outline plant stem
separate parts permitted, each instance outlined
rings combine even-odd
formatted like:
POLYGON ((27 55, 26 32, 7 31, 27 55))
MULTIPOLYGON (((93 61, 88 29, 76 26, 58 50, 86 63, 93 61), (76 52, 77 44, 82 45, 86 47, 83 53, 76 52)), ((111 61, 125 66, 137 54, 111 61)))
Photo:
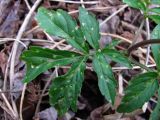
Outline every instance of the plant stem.
POLYGON ((131 53, 131 52, 139 47, 141 47, 145 45, 152 44, 160 44, 160 39, 149 39, 151 40, 147 40, 140 42, 139 42, 135 44, 130 47, 129 46, 128 52, 129 57, 131 53))
POLYGON ((141 47, 145 45, 152 44, 160 44, 160 40, 158 39, 151 39, 149 40, 144 41, 140 42, 139 42, 135 44, 130 47, 129 47, 128 51, 128 55, 131 62, 135 64, 148 71, 153 71, 153 70, 144 65, 140 63, 135 60, 130 56, 131 52, 139 47, 141 47))

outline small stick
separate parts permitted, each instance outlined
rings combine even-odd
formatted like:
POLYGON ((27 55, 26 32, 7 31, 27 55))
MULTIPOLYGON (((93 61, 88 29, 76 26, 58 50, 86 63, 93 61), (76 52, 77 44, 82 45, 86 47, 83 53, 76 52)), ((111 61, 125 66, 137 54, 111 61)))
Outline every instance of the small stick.
MULTIPOLYGON (((150 19, 146 18, 146 22, 147 36, 148 41, 150 38, 150 27, 149 20, 150 19)), ((146 62, 145 64, 148 65, 150 53, 150 46, 151 48, 150 44, 147 48, 146 62)))
POLYGON ((28 0, 24 0, 26 4, 26 5, 30 11, 31 7, 31 5, 30 7, 28 0))
MULTIPOLYGON (((4 94, 5 93, 1 93, 1 95, 4 100, 4 101, 9 109, 12 113, 14 116, 15 118, 16 116, 16 115, 9 102, 4 94)), ((2 91, 0 88, 0 93, 2 91)))
POLYGON ((91 1, 83 2, 77 1, 63 0, 51 0, 49 1, 62 2, 66 3, 79 4, 97 4, 101 2, 98 1, 91 1))
POLYGON ((35 118, 39 117, 38 116, 37 113, 38 115, 39 108, 42 98, 45 93, 46 90, 50 83, 53 78, 53 77, 57 76, 56 77, 58 76, 57 69, 56 67, 53 73, 52 73, 50 77, 47 81, 46 85, 45 85, 40 97, 36 107, 35 114, 35 118))
POLYGON ((23 120, 22 112, 23 106, 24 97, 26 88, 27 87, 27 83, 25 83, 23 87, 22 94, 21 94, 20 107, 20 120, 23 120))
POLYGON ((111 19, 113 17, 123 10, 129 6, 127 5, 125 5, 118 10, 105 19, 100 25, 101 26, 111 19))
MULTIPOLYGON (((147 35, 147 39, 150 39, 150 27, 149 20, 150 19, 146 18, 146 25, 147 35)), ((146 58, 145 65, 148 65, 149 61, 150 53, 150 49, 151 45, 148 45, 146 54, 146 58)), ((143 112, 145 113, 148 107, 148 102, 146 102, 142 107, 143 112)), ((142 71, 145 72, 145 71, 146 70, 142 71)))
POLYGON ((132 42, 132 41, 128 39, 118 35, 110 33, 99 33, 102 35, 109 36, 120 39, 127 42, 131 44, 132 42))
POLYGON ((140 42, 139 42, 135 44, 128 49, 128 55, 130 55, 132 51, 138 48, 139 47, 140 47, 151 44, 160 44, 160 39, 149 39, 151 40, 147 40, 140 42))
MULTIPOLYGON (((16 36, 16 40, 13 45, 12 49, 12 53, 10 54, 12 54, 11 58, 10 71, 10 89, 12 89, 14 77, 14 74, 15 60, 18 47, 18 45, 19 45, 17 41, 20 41, 24 31, 25 31, 25 30, 32 15, 35 10, 42 0, 37 0, 33 6, 30 10, 29 12, 25 18, 23 23, 20 28, 18 32, 18 35, 16 36)), ((14 101, 13 100, 13 96, 11 96, 12 104, 13 107, 15 112, 16 112, 16 116, 18 119, 18 112, 14 101)), ((20 114, 22 114, 21 112, 20 114)), ((22 120, 22 118, 20 119, 22 120)))

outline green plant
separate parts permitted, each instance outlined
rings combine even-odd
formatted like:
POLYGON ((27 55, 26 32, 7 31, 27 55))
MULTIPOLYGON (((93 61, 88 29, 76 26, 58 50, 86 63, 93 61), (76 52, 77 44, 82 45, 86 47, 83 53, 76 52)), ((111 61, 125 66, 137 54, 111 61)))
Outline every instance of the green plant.
POLYGON ((160 1, 158 0, 131 0, 133 1, 127 0, 123 0, 123 2, 134 8, 140 9, 144 14, 145 18, 149 18, 156 22, 158 25, 156 26, 151 34, 151 40, 141 42, 135 45, 132 46, 128 49, 129 55, 131 51, 136 48, 147 44, 152 44, 151 46, 153 55, 156 63, 157 70, 155 70, 149 69, 148 72, 138 75, 132 79, 129 83, 129 85, 125 90, 125 95, 122 100, 121 104, 117 110, 120 112, 131 112, 141 107, 146 102, 150 100, 150 99, 155 93, 158 89, 158 102, 155 108, 150 117, 150 120, 159 120, 160 118, 160 114, 159 116, 160 110, 160 89, 158 81, 160 77, 160 45, 154 43, 160 43, 160 8, 158 7, 152 8, 148 7, 152 4, 160 4, 160 1))
POLYGON ((110 103, 114 104, 116 93, 116 86, 117 84, 110 65, 107 61, 108 58, 114 61, 124 65, 124 66, 131 67, 130 61, 121 53, 117 51, 113 47, 115 43, 113 45, 109 45, 104 48, 100 48, 99 43, 100 36, 99 29, 99 23, 92 14, 87 12, 84 8, 80 7, 79 9, 80 13, 79 14, 79 18, 80 26, 78 26, 75 20, 66 12, 62 10, 50 11, 44 8, 39 8, 38 12, 36 17, 40 27, 44 29, 43 30, 51 35, 57 36, 63 38, 76 49, 76 52, 67 51, 63 50, 51 50, 46 48, 34 47, 36 46, 31 47, 26 51, 22 54, 21 59, 27 62, 27 71, 26 76, 23 81, 27 83, 35 79, 38 75, 47 70, 56 67, 68 65, 71 65, 71 67, 66 74, 58 77, 53 80, 49 90, 50 104, 54 106, 58 111, 59 115, 63 115, 70 107, 74 111, 76 111, 76 105, 78 97, 81 91, 82 83, 84 79, 84 71, 86 67, 86 63, 89 58, 92 62, 93 68, 97 74, 98 78, 98 85, 101 92, 104 96, 110 103))
POLYGON ((129 85, 125 90, 125 95, 122 100, 121 104, 117 110, 119 112, 131 112, 141 107, 145 102, 149 101, 151 97, 155 94, 156 91, 158 91, 158 102, 155 108, 150 117, 150 120, 159 120, 160 118, 159 114, 160 102, 160 96, 159 90, 160 92, 160 87, 158 81, 160 78, 160 44, 159 46, 160 40, 160 24, 158 24, 154 29, 152 33, 151 34, 151 40, 140 42, 134 45, 128 49, 129 55, 132 50, 137 48, 138 47, 149 44, 152 44, 151 49, 152 47, 152 51, 156 64, 156 66, 157 70, 153 70, 149 68, 145 69, 147 70, 149 70, 145 73, 138 75, 132 79, 129 83, 129 85))
POLYGON ((160 7, 149 7, 153 4, 160 4, 160 1, 158 0, 123 0, 123 2, 134 8, 136 8, 142 11, 144 15, 144 17, 147 17, 151 19, 158 24, 160 23, 160 7))
MULTIPOLYGON (((107 61, 107 58, 131 68, 131 64, 130 61, 134 63, 147 70, 147 72, 140 74, 135 77, 130 81, 128 86, 125 90, 125 94, 120 105, 117 110, 119 112, 131 112, 143 106, 144 103, 150 100, 150 98, 154 95, 157 90, 160 95, 160 89, 158 81, 160 77, 160 46, 157 44, 152 45, 152 49, 153 55, 155 59, 157 70, 153 70, 125 56, 122 52, 118 52, 114 47, 117 43, 113 43, 108 45, 104 48, 100 48, 99 43, 100 36, 99 31, 99 25, 94 16, 83 8, 79 7, 79 19, 80 25, 78 26, 77 22, 66 12, 62 10, 50 11, 44 8, 39 8, 38 12, 36 17, 40 27, 44 29, 43 30, 51 35, 57 36, 65 39, 68 44, 72 45, 77 51, 51 50, 46 48, 42 48, 33 46, 28 50, 23 53, 21 57, 27 64, 27 71, 26 76, 23 81, 27 83, 35 79, 38 75, 47 70, 56 67, 68 65, 71 65, 71 67, 66 74, 58 77, 53 80, 49 90, 50 104, 54 106, 58 111, 59 115, 63 115, 70 107, 73 111, 77 111, 76 104, 79 95, 81 91, 82 84, 84 79, 84 73, 86 66, 87 61, 89 58, 92 62, 93 69, 96 73, 98 77, 98 85, 101 92, 104 96, 110 103, 114 104, 116 94, 116 90, 117 84, 110 65, 107 61)), ((159 10, 154 10, 160 8, 150 9, 149 6, 152 3, 150 2, 159 3, 159 1, 153 0, 152 1, 148 0, 124 0, 129 6, 140 9, 144 13, 145 17, 149 17, 157 23, 159 23, 159 19, 155 20, 157 18, 159 10), (150 15, 150 11, 154 11, 155 16, 150 15)), ((131 46, 128 50, 129 56, 131 52, 138 47, 148 44, 159 43, 160 35, 160 25, 156 26, 152 33, 152 40, 146 42, 142 42, 131 46)), ((159 120, 159 112, 160 104, 159 101, 151 116, 150 120, 159 120)))

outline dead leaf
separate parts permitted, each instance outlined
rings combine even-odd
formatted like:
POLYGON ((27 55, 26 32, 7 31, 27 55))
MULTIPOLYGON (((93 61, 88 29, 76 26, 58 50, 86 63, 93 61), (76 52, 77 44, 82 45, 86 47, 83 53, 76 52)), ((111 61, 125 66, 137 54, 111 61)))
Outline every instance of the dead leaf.
POLYGON ((59 120, 71 120, 75 115, 75 113, 71 111, 69 111, 59 120))
POLYGON ((0 25, 1 25, 7 16, 10 11, 10 8, 13 3, 13 1, 11 0, 1 0, 0 3, 0 25))
MULTIPOLYGON (((20 1, 15 1, 17 2, 12 3, 8 8, 6 4, 6 8, 2 8, 5 10, 3 12, 2 10, 0 16, 3 16, 3 18, 1 18, 0 23, 1 21, 0 30, 0 37, 12 37, 16 35, 16 33, 18 30, 20 23, 20 18, 25 15, 24 13, 25 9, 24 9, 25 7, 23 6, 20 1), (23 8, 22 10, 22 5, 23 7, 23 8)), ((1 0, 3 1, 5 0, 1 0)))
POLYGON ((2 71, 3 75, 5 73, 6 65, 8 60, 8 56, 3 52, 0 52, 0 67, 2 71))
POLYGON ((134 36, 134 34, 133 34, 128 31, 124 31, 121 35, 121 36, 130 40, 133 40, 134 36))
MULTIPOLYGON (((123 114, 118 113, 114 113, 116 114, 105 115, 103 118, 103 120, 122 120, 120 119, 122 115, 123 114)), ((129 119, 122 119, 125 120, 131 120, 129 119)))
MULTIPOLYGON (((120 20, 118 16, 115 16, 101 26, 100 27, 100 32, 107 33, 114 33, 112 34, 116 33, 116 29, 117 30, 120 23, 120 20)), ((102 48, 106 46, 106 44, 110 44, 108 43, 112 42, 112 38, 109 36, 101 36, 100 43, 100 45, 102 48)), ((110 14, 111 14, 117 10, 114 8, 110 10, 109 13, 110 14)), ((104 21, 100 20, 99 19, 99 23, 102 23, 104 21)))
POLYGON ((16 101, 19 97, 20 97, 22 89, 23 89, 24 83, 22 81, 23 78, 25 73, 24 69, 16 73, 15 74, 13 83, 13 87, 12 91, 16 91, 12 93, 11 93, 14 97, 16 101))
POLYGON ((97 108, 91 112, 90 117, 91 120, 104 120, 103 115, 104 112, 108 111, 111 107, 111 105, 109 104, 107 104, 102 106, 98 108, 97 108))
POLYGON ((42 120, 57 120, 57 112, 55 108, 54 107, 50 107, 50 108, 44 110, 38 113, 39 114, 39 118, 42 120))
POLYGON ((129 8, 125 11, 124 16, 124 20, 128 22, 131 22, 132 20, 132 10, 129 8))
POLYGON ((101 0, 101 4, 107 6, 109 5, 110 6, 120 5, 122 3, 118 0, 101 0))

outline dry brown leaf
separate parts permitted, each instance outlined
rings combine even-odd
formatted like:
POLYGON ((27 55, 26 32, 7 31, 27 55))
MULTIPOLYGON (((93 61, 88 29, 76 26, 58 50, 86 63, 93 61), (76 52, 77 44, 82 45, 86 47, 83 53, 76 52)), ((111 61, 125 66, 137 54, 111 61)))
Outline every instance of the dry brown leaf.
POLYGON ((110 5, 114 6, 119 5, 121 4, 120 0, 101 0, 101 4, 105 6, 112 6, 110 5))
POLYGON ((104 105, 100 107, 97 108, 91 112, 90 117, 91 120, 103 120, 104 118, 103 117, 103 113, 107 111, 111 108, 111 105, 109 104, 105 104, 107 105, 104 105))
MULTIPOLYGON (((13 2, 13 0, 10 4, 10 1, 7 5, 6 3, 6 7, 3 8, 3 11, 0 11, 1 12, 0 17, 2 16, 2 18, 0 20, 0 37, 12 37, 16 35, 16 33, 18 30, 20 23, 20 18, 25 15, 24 13, 25 9, 23 8, 25 8, 21 3, 20 1, 13 2)), ((1 8, 3 4, 0 4, 1 5, 0 8, 1 8)), ((3 1, 5 0, 1 0, 3 1)), ((3 3, 2 1, 1 3, 3 3)))
POLYGON ((3 74, 5 73, 6 65, 8 60, 8 56, 3 52, 0 52, 0 67, 3 74))
POLYGON ((54 107, 50 107, 50 108, 44 110, 38 113, 39 114, 39 118, 42 120, 57 120, 57 112, 54 107))

